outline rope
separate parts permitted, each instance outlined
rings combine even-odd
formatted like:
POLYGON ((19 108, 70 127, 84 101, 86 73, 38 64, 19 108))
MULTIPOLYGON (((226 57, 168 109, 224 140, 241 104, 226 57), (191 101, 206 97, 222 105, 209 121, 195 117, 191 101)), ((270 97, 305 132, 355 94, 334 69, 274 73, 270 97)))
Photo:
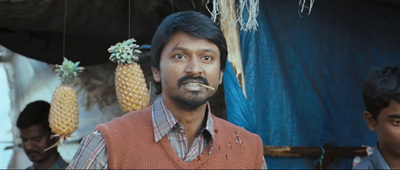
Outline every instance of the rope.
POLYGON ((320 147, 322 151, 322 153, 319 159, 320 166, 320 170, 322 170, 322 161, 324 158, 325 151, 323 147, 321 145, 320 147))
POLYGON ((131 23, 130 25, 131 19, 131 0, 129 0, 129 6, 128 4, 129 8, 128 16, 129 14, 128 19, 128 40, 131 36, 131 27, 130 29, 131 23))
POLYGON ((65 39, 66 35, 66 26, 67 12, 67 0, 65 0, 65 6, 64 21, 63 36, 63 50, 62 57, 65 57, 65 41, 66 37, 65 39))
POLYGON ((239 1, 231 0, 212 0, 213 7, 212 12, 208 7, 209 2, 210 4, 210 0, 207 0, 206 5, 207 11, 211 14, 211 18, 215 23, 217 20, 218 15, 220 15, 219 22, 223 22, 226 20, 228 13, 232 14, 236 14, 237 19, 234 21, 227 21, 230 25, 234 25, 238 22, 240 26, 240 30, 248 31, 248 32, 252 31, 256 31, 258 26, 258 23, 256 19, 259 14, 259 0, 237 0, 239 1), (229 11, 221 11, 219 7, 219 1, 222 4, 230 3, 229 11), (245 12, 246 9, 248 13, 248 16, 247 21, 244 21, 243 13, 245 12), (236 11, 234 11, 234 5, 236 5, 236 11))

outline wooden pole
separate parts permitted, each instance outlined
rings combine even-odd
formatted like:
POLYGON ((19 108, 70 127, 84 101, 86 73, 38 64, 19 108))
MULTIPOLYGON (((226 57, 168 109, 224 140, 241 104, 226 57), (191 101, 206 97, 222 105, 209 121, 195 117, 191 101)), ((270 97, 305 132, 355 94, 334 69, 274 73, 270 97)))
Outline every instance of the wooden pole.
POLYGON ((366 147, 330 147, 326 146, 322 148, 320 147, 303 147, 281 146, 276 146, 264 145, 264 155, 268 156, 291 157, 308 157, 319 158, 321 159, 319 163, 317 163, 317 169, 327 169, 329 164, 341 157, 352 157, 359 156, 364 157, 368 155, 366 147))
POLYGON ((219 0, 218 3, 219 9, 221 13, 220 18, 220 26, 223 33, 225 37, 227 42, 228 58, 233 69, 237 79, 242 89, 244 95, 246 98, 245 82, 242 64, 240 47, 238 26, 236 22, 237 21, 236 12, 236 5, 234 0, 219 0))
MULTIPOLYGON (((302 147, 280 146, 275 146, 265 145, 264 148, 264 155, 270 156, 291 157, 317 157, 321 156, 323 152, 321 147, 302 147)), ((365 147, 324 147, 324 155, 327 156, 353 156, 351 157, 358 156, 367 156, 367 152, 365 147)))

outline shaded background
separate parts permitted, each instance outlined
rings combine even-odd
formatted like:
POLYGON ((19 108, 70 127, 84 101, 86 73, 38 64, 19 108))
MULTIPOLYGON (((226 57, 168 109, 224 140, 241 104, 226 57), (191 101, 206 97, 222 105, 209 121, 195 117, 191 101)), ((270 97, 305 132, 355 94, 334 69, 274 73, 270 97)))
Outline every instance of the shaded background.
MULTIPOLYGON (((206 7, 208 1, 168 0, 114 0, 110 1, 104 0, 67 0, 67 15, 65 25, 65 56, 74 61, 81 61, 82 66, 100 64, 109 62, 108 58, 109 54, 107 50, 110 46, 129 38, 129 29, 130 27, 131 37, 136 39, 138 44, 150 44, 152 36, 159 24, 165 16, 175 12, 189 10, 195 10, 207 15, 210 15, 206 7), (129 17, 129 6, 131 11, 129 17), (130 25, 128 25, 130 18, 130 25)), ((0 43, 8 48, 25 56, 54 64, 62 63, 65 0, 42 0, 16 1, 2 0, 5 2, 0 2, 0 43)), ((211 3, 208 3, 212 10, 211 3)))
MULTIPOLYGON (((322 146, 326 145, 343 147, 368 145, 373 147, 376 143, 376 135, 368 129, 362 117, 363 111, 362 95, 361 88, 370 70, 388 65, 400 64, 400 36, 398 32, 400 28, 400 7, 398 1, 360 0, 340 1, 315 1, 311 14, 303 13, 301 18, 297 11, 298 5, 289 0, 278 1, 260 1, 260 13, 258 17, 259 24, 258 31, 254 33, 240 32, 241 45, 247 96, 250 111, 253 115, 257 133, 262 137, 264 144, 282 146, 322 146)), ((268 166, 274 168, 313 168, 318 162, 318 158, 278 158, 267 158, 268 166)), ((335 158, 329 168, 351 168, 352 158, 335 158)))

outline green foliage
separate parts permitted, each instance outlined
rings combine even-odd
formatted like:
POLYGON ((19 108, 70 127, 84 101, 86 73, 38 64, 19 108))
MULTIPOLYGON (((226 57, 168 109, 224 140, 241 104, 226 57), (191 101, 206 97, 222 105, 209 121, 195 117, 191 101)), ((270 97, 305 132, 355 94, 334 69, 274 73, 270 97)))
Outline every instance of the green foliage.
POLYGON ((136 40, 132 38, 124 41, 122 42, 123 43, 119 42, 115 45, 108 48, 108 52, 112 53, 111 54, 109 60, 116 63, 121 64, 126 64, 130 63, 137 62, 139 58, 138 55, 142 52, 138 49, 139 47, 139 45, 135 44, 136 40))
POLYGON ((79 73, 81 73, 84 69, 83 67, 79 67, 77 66, 81 63, 79 62, 73 63, 73 62, 64 57, 64 61, 63 61, 62 65, 56 65, 56 71, 58 74, 58 76, 62 82, 62 84, 67 84, 71 85, 74 83, 75 79, 79 73))

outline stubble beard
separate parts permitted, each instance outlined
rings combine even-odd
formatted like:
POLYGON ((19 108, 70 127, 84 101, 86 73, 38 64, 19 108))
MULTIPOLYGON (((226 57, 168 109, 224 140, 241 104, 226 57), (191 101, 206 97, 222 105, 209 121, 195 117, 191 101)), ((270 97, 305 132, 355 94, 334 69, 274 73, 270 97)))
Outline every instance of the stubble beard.
POLYGON ((207 102, 211 97, 199 97, 200 92, 190 92, 191 94, 191 96, 185 96, 181 95, 173 96, 172 99, 181 107, 186 110, 194 110, 198 108, 207 102))

